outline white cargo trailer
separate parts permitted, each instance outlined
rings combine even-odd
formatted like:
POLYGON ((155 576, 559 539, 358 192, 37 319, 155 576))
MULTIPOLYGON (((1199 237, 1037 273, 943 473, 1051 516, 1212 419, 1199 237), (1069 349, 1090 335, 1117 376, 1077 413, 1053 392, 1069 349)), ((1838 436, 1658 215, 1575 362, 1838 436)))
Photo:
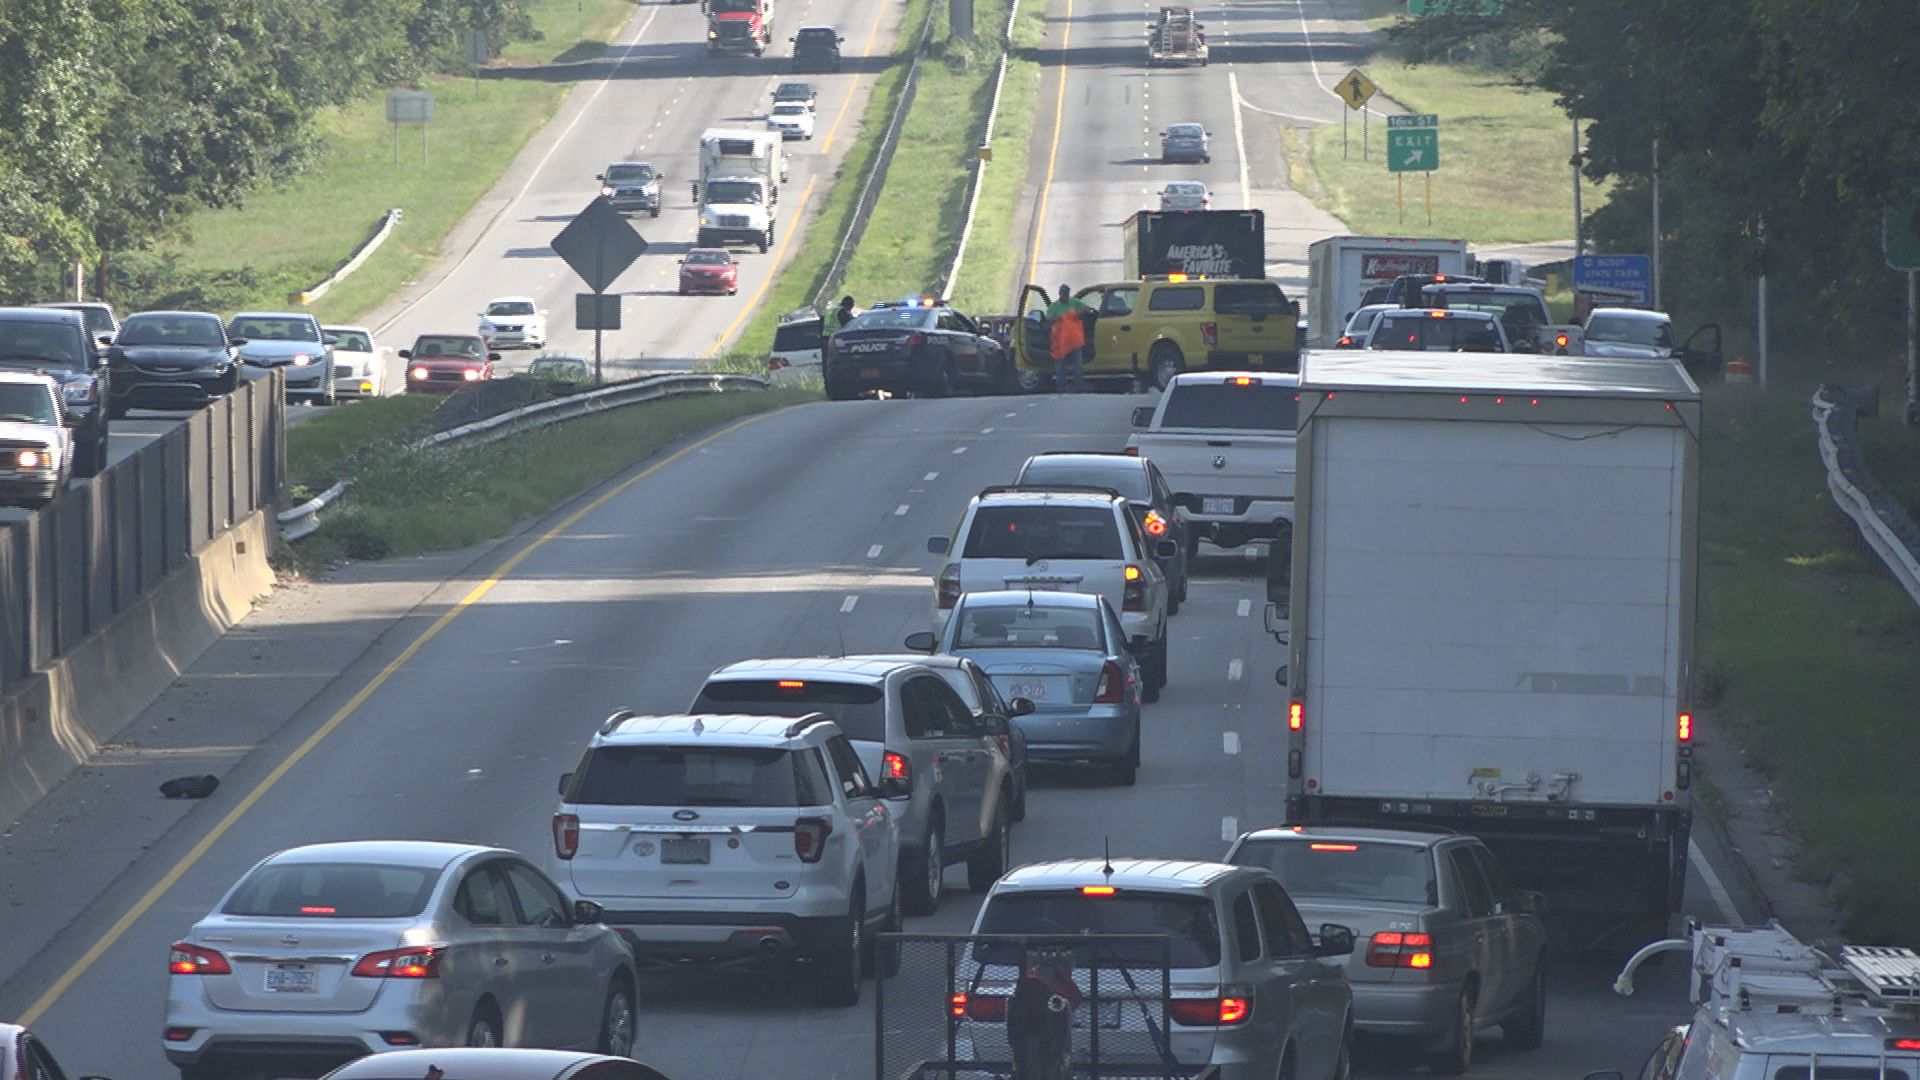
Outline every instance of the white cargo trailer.
POLYGON ((1288 778, 1291 821, 1433 822, 1484 836, 1523 885, 1546 890, 1563 927, 1586 936, 1658 934, 1679 907, 1685 882, 1690 805, 1699 391, 1677 363, 1511 355, 1312 351, 1301 364, 1292 594, 1288 778))

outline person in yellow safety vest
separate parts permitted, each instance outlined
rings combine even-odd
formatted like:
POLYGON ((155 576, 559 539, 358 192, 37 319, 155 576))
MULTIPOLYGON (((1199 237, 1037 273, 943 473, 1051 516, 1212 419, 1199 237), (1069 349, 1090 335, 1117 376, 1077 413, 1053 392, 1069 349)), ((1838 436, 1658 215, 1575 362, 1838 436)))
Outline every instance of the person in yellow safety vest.
POLYGON ((1073 296, 1067 283, 1059 286, 1058 299, 1047 308, 1046 315, 1050 323, 1050 353, 1055 365, 1054 386, 1056 392, 1082 393, 1086 390, 1084 367, 1087 342, 1087 323, 1095 310, 1073 296))
POLYGON ((821 329, 823 341, 829 339, 836 331, 845 327, 855 316, 854 301, 850 295, 846 295, 841 298, 838 306, 828 311, 822 320, 821 329))

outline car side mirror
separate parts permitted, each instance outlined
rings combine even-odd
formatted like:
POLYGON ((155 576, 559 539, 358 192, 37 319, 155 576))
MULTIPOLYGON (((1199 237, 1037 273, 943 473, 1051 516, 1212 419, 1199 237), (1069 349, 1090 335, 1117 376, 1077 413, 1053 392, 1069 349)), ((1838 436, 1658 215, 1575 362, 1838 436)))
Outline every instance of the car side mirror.
POLYGON ((334 335, 322 335, 322 344, 326 346, 332 346, 337 344, 338 338, 334 335))
POLYGON ((1275 672, 1275 680, 1276 684, 1282 687, 1288 686, 1289 682, 1290 670, 1288 665, 1283 664, 1276 667, 1275 672))
POLYGON ((1532 890, 1520 890, 1501 901, 1500 907, 1501 913, 1538 914, 1544 910, 1545 898, 1543 893, 1532 890))
POLYGON ((879 782, 877 790, 880 798, 888 800, 897 800, 910 798, 912 794, 911 782, 905 778, 888 776, 884 778, 879 782))
POLYGON ((400 349, 396 355, 402 359, 410 359, 413 357, 413 353, 411 349, 400 349))
POLYGON ((1131 420, 1131 426, 1138 428, 1146 428, 1151 425, 1155 406, 1139 406, 1132 409, 1131 420))
POLYGON ((1032 714, 1035 710, 1035 704, 1031 699, 1024 697, 1015 697, 1008 703, 1013 716, 1023 716, 1032 714))
POLYGON ((932 653, 936 646, 935 635, 929 631, 917 631, 906 636, 904 643, 905 647, 914 651, 932 653))
POLYGON ((1268 633, 1278 635, 1283 633, 1290 629, 1290 611, 1289 606, 1274 602, 1270 602, 1265 605, 1264 620, 1264 627, 1268 633))
POLYGON ((927 551, 932 554, 942 555, 947 553, 949 549, 949 538, 934 535, 927 540, 927 551))
POLYGON ((600 174, 596 174, 594 178, 601 181, 605 181, 606 178, 604 173, 600 174))
POLYGON ((836 44, 844 44, 846 40, 844 36, 836 38, 836 44))
POLYGON ((497 352, 489 352, 486 357, 488 362, 499 362, 502 358, 501 354, 497 352))
POLYGON ((604 915, 604 910, 601 904, 588 900, 575 900, 573 907, 573 920, 576 925, 590 925, 599 923, 604 915))
POLYGON ((568 772, 560 775, 558 782, 558 793, 563 796, 566 795, 573 779, 574 773, 568 772))
POLYGON ((99 344, 103 345, 110 346, 114 343, 114 337, 111 335, 100 335, 97 340, 99 344))
POLYGON ((1350 955, 1354 950, 1354 935, 1352 930, 1345 926, 1327 923, 1321 925, 1314 953, 1316 957, 1330 958, 1350 955))
POLYGON ((1159 539, 1154 546, 1154 552, 1157 558, 1164 559, 1172 559, 1177 557, 1180 549, 1178 543, 1169 539, 1159 539))
POLYGON ((227 344, 231 347, 240 347, 248 344, 248 339, 242 338, 230 338, 227 344))

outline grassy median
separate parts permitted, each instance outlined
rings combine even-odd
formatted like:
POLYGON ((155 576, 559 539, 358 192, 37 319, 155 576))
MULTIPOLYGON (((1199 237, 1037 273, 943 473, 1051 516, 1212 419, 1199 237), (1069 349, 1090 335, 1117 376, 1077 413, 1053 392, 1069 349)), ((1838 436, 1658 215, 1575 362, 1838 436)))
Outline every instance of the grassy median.
MULTIPOLYGON (((309 567, 343 559, 375 559, 459 548, 496 538, 642 461, 678 439, 735 418, 818 398, 817 391, 771 390, 688 397, 636 405, 469 448, 423 448, 404 446, 360 460, 350 495, 324 516, 321 529, 293 547, 297 560, 309 567)), ((317 419, 295 431, 325 422, 317 419)))
MULTIPOLYGON (((178 256, 181 281, 229 280, 242 273, 253 283, 210 298, 233 309, 287 307, 288 297, 324 279, 365 240, 387 208, 403 208, 403 222, 389 240, 362 268, 312 306, 326 320, 347 320, 385 301, 440 256, 443 239, 499 179, 527 140, 552 117, 572 83, 502 77, 498 71, 483 79, 438 77, 425 86, 435 94, 435 119, 426 129, 427 159, 423 166, 421 128, 401 128, 397 144, 385 117, 384 93, 322 115, 317 124, 324 145, 310 168, 281 185, 250 196, 243 207, 200 213, 189 221, 184 239, 162 246, 156 254, 178 256)), ((631 0, 535 0, 529 6, 539 38, 506 48, 502 68, 593 55, 634 10, 631 0)))
POLYGON ((1034 53, 1044 41, 1047 15, 1046 0, 1022 0, 1014 23, 1012 44, 999 108, 991 138, 993 156, 986 171, 959 281, 955 286, 953 300, 961 310, 976 314, 1012 312, 1012 287, 1025 252, 1025 221, 1019 212, 1042 82, 1042 67, 1034 53))
MULTIPOLYGON (((1920 726, 1912 723, 1920 688, 1920 614, 1829 498, 1807 403, 1812 386, 1776 386, 1767 394, 1745 385, 1709 388, 1702 477, 1699 657, 1703 686, 1717 720, 1736 734, 1751 760, 1772 778, 1802 840, 1794 872, 1807 880, 1834 885, 1843 900, 1848 931, 1860 940, 1913 941, 1911 897, 1920 892, 1920 851, 1909 842, 1913 812, 1912 762, 1920 757, 1920 726)), ((1910 510, 1920 510, 1920 433, 1900 426, 1897 403, 1860 422, 1868 468, 1889 491, 1905 493, 1910 510)))

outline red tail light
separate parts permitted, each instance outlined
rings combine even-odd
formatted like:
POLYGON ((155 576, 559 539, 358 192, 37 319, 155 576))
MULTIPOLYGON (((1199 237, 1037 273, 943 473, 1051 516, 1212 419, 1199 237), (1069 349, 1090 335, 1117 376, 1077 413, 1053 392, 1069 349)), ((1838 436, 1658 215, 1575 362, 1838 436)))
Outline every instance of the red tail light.
POLYGON ((1690 742, 1693 732, 1693 715, 1689 710, 1678 713, 1677 722, 1677 741, 1684 743, 1690 742))
POLYGON ((170 946, 169 971, 175 975, 224 975, 233 973, 230 964, 220 952, 179 941, 170 946))
POLYGON ((1006 1019, 1008 997, 995 995, 971 995, 964 993, 953 993, 949 999, 949 1015, 956 1018, 964 1017, 971 1020, 989 1022, 1002 1022, 1006 1019))
POLYGON ((800 818, 796 823, 794 834, 795 853, 803 863, 818 863, 824 855, 825 845, 832 828, 832 819, 823 817, 800 818))
POLYGON ((1109 660, 1105 663, 1098 682, 1094 699, 1094 704, 1118 704, 1123 702, 1129 678, 1126 672, 1118 662, 1109 660))
POLYGON ((577 815, 561 813, 553 816, 551 826, 556 857, 562 860, 571 860, 577 853, 579 843, 580 823, 577 815))
POLYGON ((782 357, 771 357, 768 362, 768 368, 770 371, 781 370, 790 366, 789 361, 782 357))
POLYGON ((1557 347, 1563 348, 1567 347, 1570 341, 1569 335, 1563 333, 1556 335, 1555 342, 1557 347))
POLYGON ((1245 997, 1221 997, 1217 998, 1182 998, 1169 1001, 1169 1013, 1174 1022, 1183 1026, 1231 1026, 1245 1022, 1251 1015, 1251 1000, 1245 997))
POLYGON ((896 779, 911 782, 913 774, 913 770, 911 760, 895 751, 886 751, 883 756, 883 778, 896 779))
POLYGON ((1375 933, 1369 941, 1366 956, 1367 965, 1373 967, 1427 969, 1432 967, 1432 940, 1429 934, 1419 933, 1390 931, 1375 933))
POLYGON ((444 946, 412 946, 404 948, 370 953, 361 958, 350 973, 355 977, 416 979, 438 977, 438 965, 446 950, 444 946))
POLYGON ((1349 335, 1344 335, 1337 340, 1337 347, 1352 347, 1354 343, 1354 339, 1349 335))
POLYGON ((1146 515, 1143 524, 1144 529, 1149 535, 1157 537, 1165 535, 1168 529, 1168 524, 1165 518, 1161 517, 1157 511, 1150 510, 1146 515))
POLYGON ((1142 612, 1146 610, 1146 585, 1143 574, 1137 566, 1129 565, 1126 569, 1126 579, 1123 594, 1122 610, 1126 612, 1142 612))
POLYGON ((1288 717, 1288 729, 1294 731, 1303 730, 1304 720, 1304 703, 1299 701, 1294 701, 1289 704, 1288 717))
POLYGON ((1210 347, 1217 347, 1217 324, 1212 322, 1201 323, 1201 335, 1203 344, 1210 347))
POLYGON ((960 595, 960 566, 956 563, 951 563, 942 570, 937 583, 937 603, 940 610, 951 610, 955 605, 960 595))
POLYGON ((1139 451, 1137 446, 1130 445, 1123 448, 1123 454, 1127 456, 1139 456, 1139 451))

